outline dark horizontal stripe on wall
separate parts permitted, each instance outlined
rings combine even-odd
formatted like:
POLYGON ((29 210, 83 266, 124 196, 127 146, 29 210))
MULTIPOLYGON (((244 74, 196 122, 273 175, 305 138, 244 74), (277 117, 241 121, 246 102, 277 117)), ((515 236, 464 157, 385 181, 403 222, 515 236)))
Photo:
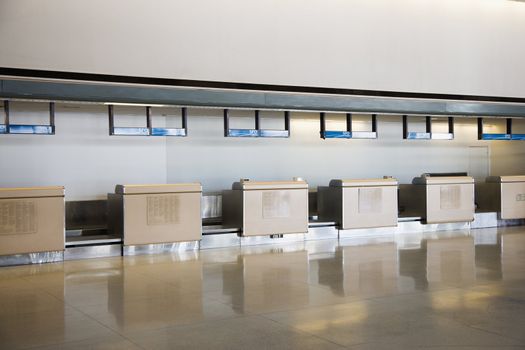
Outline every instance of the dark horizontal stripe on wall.
POLYGON ((163 78, 143 77, 101 74, 42 70, 0 67, 0 75, 16 77, 25 77, 51 79, 61 79, 83 81, 90 81, 116 83, 155 85, 181 87, 212 88, 213 89, 234 89, 241 90, 287 92, 302 93, 329 94, 362 96, 425 99, 471 101, 490 102, 516 103, 525 104, 525 98, 492 96, 427 93, 405 92, 353 89, 334 88, 302 86, 261 84, 195 80, 163 78))

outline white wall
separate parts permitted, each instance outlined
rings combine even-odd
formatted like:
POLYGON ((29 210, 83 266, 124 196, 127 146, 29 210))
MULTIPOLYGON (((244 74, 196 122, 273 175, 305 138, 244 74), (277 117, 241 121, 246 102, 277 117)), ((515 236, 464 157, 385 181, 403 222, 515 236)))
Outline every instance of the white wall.
MULTIPOLYGON (((495 175, 509 175, 525 173, 525 146, 522 142, 488 141, 478 141, 476 119, 456 118, 456 139, 452 141, 438 140, 429 141, 415 140, 402 140, 401 116, 378 116, 379 139, 375 140, 353 140, 335 139, 321 140, 319 136, 319 115, 311 113, 292 113, 291 128, 292 133, 290 139, 223 138, 223 122, 221 110, 192 110, 189 122, 190 136, 183 139, 173 138, 168 140, 168 182, 202 181, 205 191, 217 191, 228 188, 241 177, 257 180, 269 180, 290 179, 297 176, 304 177, 312 187, 326 185, 331 178, 367 178, 388 175, 396 177, 402 183, 410 183, 412 178, 426 172, 469 172, 469 146, 488 146, 490 152, 496 146, 490 165, 490 172, 495 175)), ((332 120, 340 118, 340 123, 329 122, 329 129, 342 129, 344 116, 329 115, 332 120)), ((414 120, 409 124, 411 131, 421 131, 424 119, 414 120)), ((250 127, 251 119, 233 121, 232 127, 250 127)), ((486 132, 498 131, 488 125, 486 132)), ((265 129, 279 126, 266 124, 265 129)), ((362 130, 366 127, 357 123, 362 130)), ((436 127, 443 129, 444 124, 436 127)))
MULTIPOLYGON (((66 200, 105 199, 107 192, 113 192, 116 184, 123 183, 166 183, 166 142, 164 138, 122 137, 109 137, 107 112, 104 106, 86 105, 59 105, 56 109, 56 136, 34 135, 0 135, 0 187, 13 187, 59 185, 66 186, 66 200)), ((27 122, 46 123, 45 118, 39 117, 47 113, 35 105, 18 103, 12 106, 12 123, 22 123, 27 122)), ((125 125, 130 125, 131 115, 127 114, 129 120, 118 121, 125 125)), ((133 120, 138 123, 144 120, 133 120)))
MULTIPOLYGON (((379 139, 375 140, 320 140, 319 135, 319 115, 311 113, 291 113, 291 138, 285 139, 224 138, 222 111, 215 109, 189 109, 189 137, 183 138, 109 136, 106 106, 83 104, 56 104, 56 136, 25 135, 0 135, 0 187, 52 185, 66 185, 67 200, 77 200, 103 198, 119 183, 156 183, 201 181, 206 193, 229 188, 233 182, 241 178, 265 180, 290 179, 295 176, 304 177, 312 187, 325 184, 332 178, 364 178, 391 175, 406 183, 423 172, 469 171, 469 146, 489 146, 491 155, 491 173, 497 175, 525 174, 525 142, 477 141, 476 119, 457 119, 455 141, 424 141, 402 140, 401 116, 378 116, 379 139)), ((11 105, 12 123, 46 123, 46 106, 18 102, 11 105)), ((116 124, 122 126, 143 126, 145 122, 143 108, 116 107, 116 124)), ((161 110, 153 108, 154 124, 176 126, 180 121, 178 109, 161 110), (163 113, 169 116, 169 122, 165 123, 163 113)), ((231 128, 253 128, 252 112, 232 111, 231 128)), ((265 128, 283 128, 282 114, 263 112, 261 125, 265 128)), ((329 114, 328 129, 343 129, 344 116, 329 114)), ((356 128, 366 129, 369 118, 356 116, 356 128)), ((411 121, 410 130, 421 130, 424 125, 422 117, 419 122, 411 121)), ((518 131, 523 125, 522 121, 516 126, 518 131)), ((488 126, 487 132, 498 131, 488 126)))
POLYGON ((1 0, 0 5, 0 66, 145 76, 261 83, 440 93, 450 93, 525 97, 525 47, 522 43, 525 30, 525 3, 503 0, 246 0, 98 0, 82 1, 60 0, 1 0))

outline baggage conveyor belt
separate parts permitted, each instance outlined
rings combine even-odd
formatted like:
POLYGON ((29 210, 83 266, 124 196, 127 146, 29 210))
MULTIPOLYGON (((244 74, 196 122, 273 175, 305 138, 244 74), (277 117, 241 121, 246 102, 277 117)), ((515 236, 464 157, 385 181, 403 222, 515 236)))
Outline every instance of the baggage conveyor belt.
MULTIPOLYGON (((122 244, 122 238, 115 235, 105 234, 88 234, 83 234, 81 230, 68 230, 66 233, 66 248, 69 247, 90 246, 106 244, 122 244)), ((203 225, 202 232, 203 236, 211 235, 230 234, 239 234, 242 229, 235 227, 225 227, 221 225, 203 225)), ((309 221, 309 228, 326 227, 335 227, 335 222, 320 222, 315 220, 309 221)))

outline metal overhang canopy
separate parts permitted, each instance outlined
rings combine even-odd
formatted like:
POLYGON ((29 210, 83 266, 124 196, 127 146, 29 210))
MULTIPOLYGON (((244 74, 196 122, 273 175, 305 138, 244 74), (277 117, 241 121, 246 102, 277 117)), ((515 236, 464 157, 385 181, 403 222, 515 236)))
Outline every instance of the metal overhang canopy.
POLYGON ((0 98, 33 99, 59 101, 105 103, 109 102, 122 103, 179 105, 180 106, 259 109, 323 112, 353 112, 395 114, 415 114, 471 116, 512 117, 525 117, 525 103, 497 102, 389 97, 356 95, 268 91, 172 86, 108 83, 81 81, 43 80, 5 77, 0 80, 0 98))

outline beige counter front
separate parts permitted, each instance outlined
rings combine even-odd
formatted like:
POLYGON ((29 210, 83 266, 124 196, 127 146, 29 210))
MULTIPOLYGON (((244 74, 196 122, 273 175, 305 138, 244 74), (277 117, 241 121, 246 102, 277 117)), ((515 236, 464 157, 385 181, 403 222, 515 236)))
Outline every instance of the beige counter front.
POLYGON ((65 247, 65 214, 64 187, 34 187, 32 188, 0 188, 0 255, 9 255, 40 252, 63 251, 65 247))
POLYGON ((476 201, 479 211, 494 211, 499 213, 500 219, 520 219, 525 218, 525 176, 493 176, 486 179, 486 183, 476 184, 476 201))
POLYGON ((474 220, 474 178, 467 176, 423 176, 414 178, 412 185, 400 185, 400 206, 405 209, 405 214, 421 216, 424 222, 429 224, 436 223, 468 222, 474 220))
POLYGON ((202 187, 200 183, 188 183, 186 184, 144 185, 116 185, 115 194, 108 195, 110 212, 110 231, 114 234, 121 235, 125 246, 136 245, 170 243, 200 240, 202 235, 201 202, 202 187))
POLYGON ((240 227, 242 236, 251 236, 296 233, 308 233, 308 184, 304 181, 283 181, 261 182, 246 180, 234 183, 231 190, 223 191, 223 224, 227 227, 240 227))
POLYGON ((397 188, 398 184, 397 180, 390 178, 385 179, 345 180, 331 180, 328 187, 318 187, 318 202, 319 220, 324 221, 335 221, 340 229, 370 228, 381 227, 397 226, 398 209, 397 198, 397 188))

